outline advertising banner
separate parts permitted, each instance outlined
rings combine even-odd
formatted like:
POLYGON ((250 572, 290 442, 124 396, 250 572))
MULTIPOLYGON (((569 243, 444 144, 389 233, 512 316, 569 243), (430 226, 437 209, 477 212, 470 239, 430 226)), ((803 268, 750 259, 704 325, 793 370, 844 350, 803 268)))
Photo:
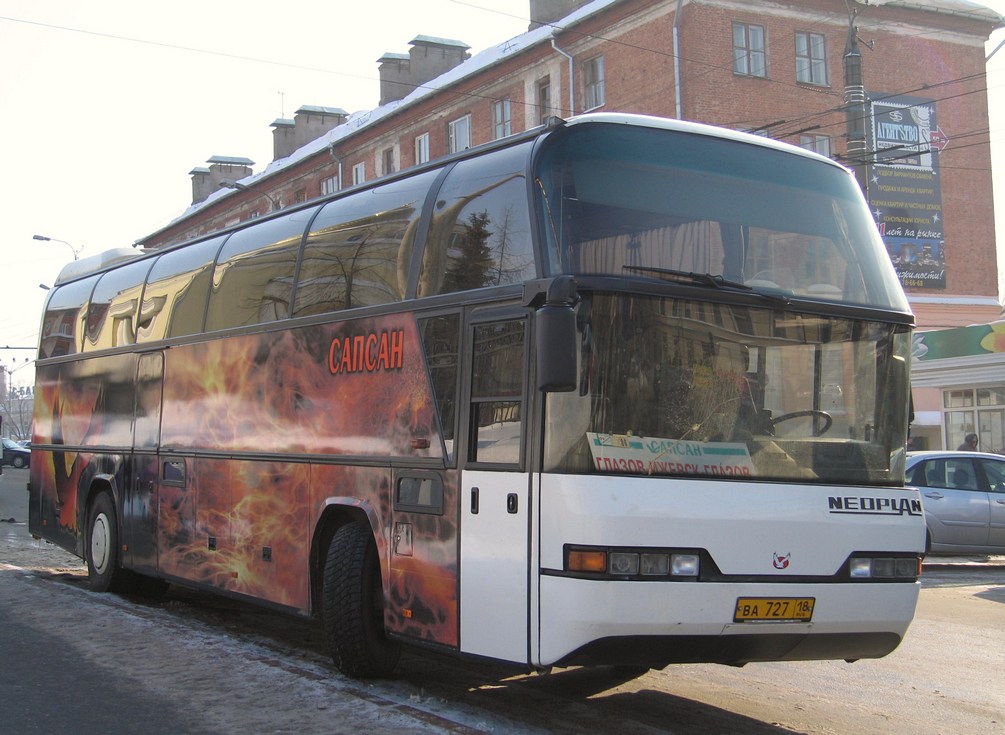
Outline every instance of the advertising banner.
POLYGON ((870 206, 903 287, 916 289, 946 288, 941 189, 939 170, 939 153, 948 143, 948 139, 937 125, 934 100, 926 98, 872 94, 872 148, 875 154, 868 185, 870 206))

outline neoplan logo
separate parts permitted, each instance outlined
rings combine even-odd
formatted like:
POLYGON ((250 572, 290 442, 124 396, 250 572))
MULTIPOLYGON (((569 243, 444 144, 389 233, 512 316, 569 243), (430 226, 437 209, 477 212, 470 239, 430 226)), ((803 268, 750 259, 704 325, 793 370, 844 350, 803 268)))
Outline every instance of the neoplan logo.
POLYGON ((918 516, 923 515, 922 505, 920 499, 879 497, 830 496, 828 500, 829 512, 835 514, 875 515, 918 516))

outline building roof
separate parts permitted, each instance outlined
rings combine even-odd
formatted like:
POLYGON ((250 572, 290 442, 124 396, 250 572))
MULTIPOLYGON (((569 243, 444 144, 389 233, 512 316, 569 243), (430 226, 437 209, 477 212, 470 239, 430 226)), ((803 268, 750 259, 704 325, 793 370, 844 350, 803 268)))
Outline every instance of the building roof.
POLYGON ((410 41, 410 45, 428 44, 444 46, 452 46, 461 48, 466 50, 471 47, 462 41, 425 35, 418 35, 410 41))
POLYGON ((219 156, 215 155, 210 158, 206 161, 211 164, 231 165, 246 166, 253 166, 255 162, 250 159, 242 157, 219 156))
POLYGON ((933 12, 943 14, 965 16, 977 20, 995 23, 996 25, 1005 24, 1005 17, 981 3, 968 0, 856 0, 857 4, 864 5, 902 7, 909 9, 933 12))
POLYGON ((304 105, 297 109, 296 113, 309 113, 348 116, 348 114, 344 109, 335 107, 329 107, 310 105, 304 105))

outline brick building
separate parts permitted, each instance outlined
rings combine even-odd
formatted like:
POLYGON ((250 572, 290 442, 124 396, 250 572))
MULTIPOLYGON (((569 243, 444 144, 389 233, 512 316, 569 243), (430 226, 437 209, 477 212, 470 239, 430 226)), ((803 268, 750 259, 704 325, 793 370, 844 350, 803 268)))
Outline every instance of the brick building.
MULTIPOLYGON (((293 119, 273 122, 275 159, 262 171, 233 181, 231 169, 251 166, 245 159, 211 158, 210 167, 193 169, 193 204, 181 217, 137 243, 151 249, 186 240, 276 209, 319 197, 444 154, 533 127, 550 115, 567 116, 591 110, 631 112, 697 121, 755 132, 822 152, 856 169, 922 330, 953 328, 1000 319, 991 173, 984 42, 1005 19, 978 3, 965 0, 771 0, 530 0, 531 22, 528 32, 473 55, 463 41, 416 35, 407 53, 389 52, 380 57, 380 107, 350 117, 337 108, 303 107, 293 119)), ((933 413, 942 402, 938 391, 915 397, 933 413)), ((1005 405, 1005 382, 998 393, 1005 405)))

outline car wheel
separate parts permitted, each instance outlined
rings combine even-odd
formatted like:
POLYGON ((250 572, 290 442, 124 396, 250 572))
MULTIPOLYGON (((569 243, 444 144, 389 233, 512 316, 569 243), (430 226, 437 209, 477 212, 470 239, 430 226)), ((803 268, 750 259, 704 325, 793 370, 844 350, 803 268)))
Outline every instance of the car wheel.
POLYGON ((377 550, 369 524, 363 520, 342 526, 336 532, 330 544, 324 569, 322 617, 325 632, 335 665, 342 673, 355 678, 385 677, 391 674, 400 656, 400 645, 386 637, 384 626, 384 603, 377 550))
POLYGON ((26 463, 24 459, 20 456, 14 456, 11 461, 12 466, 19 469, 24 467, 26 463))

